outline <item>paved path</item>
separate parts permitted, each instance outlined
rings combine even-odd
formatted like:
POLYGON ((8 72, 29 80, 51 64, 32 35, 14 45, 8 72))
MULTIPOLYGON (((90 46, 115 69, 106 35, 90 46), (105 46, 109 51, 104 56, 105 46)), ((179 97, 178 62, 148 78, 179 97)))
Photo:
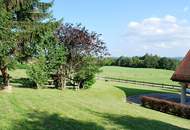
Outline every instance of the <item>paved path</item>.
MULTIPOLYGON (((178 94, 163 94, 157 93, 154 93, 150 94, 144 94, 133 96, 131 96, 127 97, 127 101, 129 102, 138 103, 136 104, 141 104, 140 97, 142 96, 146 96, 155 97, 161 99, 165 99, 171 101, 173 101, 179 103, 180 101, 180 95, 178 94)), ((190 105, 190 96, 187 96, 187 103, 185 104, 190 105)))

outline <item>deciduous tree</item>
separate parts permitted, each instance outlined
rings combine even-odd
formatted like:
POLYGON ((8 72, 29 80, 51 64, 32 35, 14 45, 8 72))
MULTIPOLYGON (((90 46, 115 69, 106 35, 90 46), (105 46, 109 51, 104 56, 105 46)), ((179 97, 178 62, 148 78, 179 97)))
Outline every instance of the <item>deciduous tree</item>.
MULTIPOLYGON (((88 65, 89 66, 93 64, 96 65, 95 62, 85 59, 88 57, 92 58, 95 57, 97 58, 103 56, 107 54, 107 49, 105 45, 105 42, 102 41, 100 37, 101 35, 94 32, 90 32, 84 27, 80 25, 75 26, 72 24, 64 24, 66 25, 62 25, 56 32, 56 36, 64 46, 66 50, 66 62, 63 67, 64 81, 68 80, 74 84, 76 80, 74 79, 81 79, 76 85, 81 87, 84 86, 80 83, 87 79, 86 76, 88 75, 85 73, 91 73, 88 67, 83 67, 88 65), (81 74, 79 77, 79 73, 81 74), (84 77, 84 79, 82 78, 80 77, 84 77)), ((91 71, 95 73, 97 72, 95 71, 91 71)))

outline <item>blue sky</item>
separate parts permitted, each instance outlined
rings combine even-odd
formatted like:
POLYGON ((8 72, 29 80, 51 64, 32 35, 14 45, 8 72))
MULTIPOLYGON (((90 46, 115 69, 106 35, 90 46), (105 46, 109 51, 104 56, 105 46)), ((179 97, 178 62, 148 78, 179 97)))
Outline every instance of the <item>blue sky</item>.
POLYGON ((53 13, 55 17, 59 19, 63 17, 64 22, 77 23, 81 23, 85 26, 90 30, 103 34, 102 38, 107 44, 109 50, 112 56, 117 56, 124 55, 129 56, 142 55, 146 53, 150 53, 155 54, 162 56, 167 56, 171 57, 180 56, 184 56, 186 52, 190 49, 190 0, 55 0, 55 4, 53 8, 53 13))

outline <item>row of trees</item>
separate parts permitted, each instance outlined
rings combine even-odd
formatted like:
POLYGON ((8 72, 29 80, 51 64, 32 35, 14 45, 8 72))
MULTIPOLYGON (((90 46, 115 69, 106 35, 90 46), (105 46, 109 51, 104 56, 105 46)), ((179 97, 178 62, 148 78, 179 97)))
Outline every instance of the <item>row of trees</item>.
POLYGON ((109 65, 114 66, 130 67, 139 68, 155 68, 162 69, 175 70, 180 61, 179 59, 163 57, 160 57, 156 55, 152 55, 146 54, 144 56, 126 57, 122 56, 118 58, 106 58, 106 65, 111 66, 109 65))
POLYGON ((94 32, 91 32, 84 27, 80 25, 66 24, 60 24, 62 23, 61 19, 60 21, 55 20, 50 12, 50 8, 51 8, 53 4, 52 2, 48 3, 37 0, 0 0, 0 69, 2 74, 4 87, 8 87, 10 77, 7 70, 14 68, 14 65, 19 62, 22 63, 28 63, 30 60, 30 66, 27 72, 30 77, 37 87, 47 83, 49 79, 53 81, 56 88, 64 88, 66 84, 70 84, 77 87, 81 88, 88 87, 94 83, 95 74, 99 71, 100 65, 101 57, 107 54, 107 50, 105 44, 100 37, 101 35, 94 32))

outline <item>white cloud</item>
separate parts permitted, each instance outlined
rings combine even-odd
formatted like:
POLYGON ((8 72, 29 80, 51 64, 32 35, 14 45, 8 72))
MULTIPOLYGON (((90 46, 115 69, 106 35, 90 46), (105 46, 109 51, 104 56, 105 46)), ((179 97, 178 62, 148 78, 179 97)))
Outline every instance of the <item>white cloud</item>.
POLYGON ((130 22, 128 26, 131 28, 135 28, 138 27, 139 23, 137 22, 130 22))
POLYGON ((140 21, 133 21, 128 24, 127 35, 125 40, 127 40, 126 42, 131 46, 135 46, 142 49, 142 50, 146 51, 148 50, 152 52, 155 50, 159 51, 171 49, 185 48, 189 48, 190 46, 190 26, 187 22, 183 25, 184 22, 171 15, 167 15, 164 17, 155 17, 147 18, 139 22, 140 21))
POLYGON ((189 10, 189 7, 187 6, 185 7, 184 7, 183 11, 186 12, 190 11, 189 10))
POLYGON ((177 19, 176 18, 176 17, 170 15, 166 15, 164 18, 165 21, 168 22, 175 23, 177 19))

